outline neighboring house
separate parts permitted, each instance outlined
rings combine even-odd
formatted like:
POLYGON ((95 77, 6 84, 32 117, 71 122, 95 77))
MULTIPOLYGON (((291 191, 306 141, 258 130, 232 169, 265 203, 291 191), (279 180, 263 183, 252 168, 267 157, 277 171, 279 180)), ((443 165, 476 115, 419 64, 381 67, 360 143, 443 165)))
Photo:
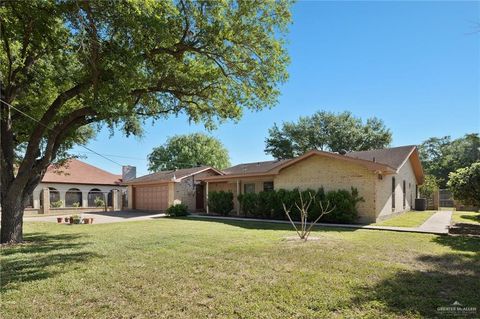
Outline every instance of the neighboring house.
POLYGON ((162 171, 132 179, 124 183, 128 188, 128 205, 129 209, 133 209, 147 211, 164 211, 176 201, 180 201, 188 206, 189 211, 205 210, 205 196, 204 185, 199 179, 214 175, 220 175, 222 172, 211 167, 205 166, 192 168, 175 170, 162 171))
POLYGON ((112 206, 113 199, 112 195, 114 190, 118 190, 121 193, 126 191, 126 187, 121 185, 122 179, 122 175, 115 175, 88 164, 76 159, 72 159, 67 161, 65 165, 60 166, 50 165, 41 182, 35 189, 27 207, 36 209, 40 209, 43 204, 42 194, 44 189, 49 189, 49 200, 51 206, 59 205, 59 208, 67 208, 74 207, 87 208, 96 207, 95 198, 101 198, 108 206, 112 206))
POLYGON ((342 154, 314 150, 294 159, 242 164, 226 169, 221 174, 201 178, 205 185, 206 193, 220 190, 234 192, 234 210, 239 214, 239 203, 236 197, 242 193, 266 191, 274 189, 316 189, 323 187, 325 191, 341 189, 349 190, 354 186, 365 201, 358 204, 359 221, 367 223, 375 222, 409 210, 414 209, 414 201, 418 193, 418 185, 423 184, 424 176, 417 149, 414 145, 384 149, 342 154))

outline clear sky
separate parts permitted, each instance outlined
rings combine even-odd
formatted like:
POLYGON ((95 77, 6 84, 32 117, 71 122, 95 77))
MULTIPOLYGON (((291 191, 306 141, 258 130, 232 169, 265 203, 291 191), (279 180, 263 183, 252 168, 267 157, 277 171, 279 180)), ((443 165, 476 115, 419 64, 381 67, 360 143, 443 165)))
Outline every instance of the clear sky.
MULTIPOLYGON (((232 164, 271 159, 264 152, 265 141, 270 127, 276 122, 296 120, 300 116, 309 115, 319 110, 339 112, 349 109, 354 115, 364 118, 375 116, 380 117, 393 132, 393 146, 417 144, 430 137, 449 135, 455 138, 465 134, 480 131, 480 31, 480 9, 479 2, 404 1, 400 2, 330 2, 298 1, 293 8, 293 22, 288 35, 288 50, 291 58, 289 81, 281 87, 281 95, 277 107, 254 113, 246 112, 240 122, 223 124, 216 130, 208 133, 220 139, 230 152, 232 164)), ((155 146, 163 144, 168 136, 193 132, 206 132, 202 125, 190 125, 185 117, 181 117, 146 124, 144 138, 127 138, 118 133, 111 138, 108 130, 103 130, 87 146, 121 163, 137 166, 137 176, 147 173, 147 156, 155 146)), ((88 155, 82 160, 114 173, 121 173, 121 167, 77 147, 76 152, 88 155)))

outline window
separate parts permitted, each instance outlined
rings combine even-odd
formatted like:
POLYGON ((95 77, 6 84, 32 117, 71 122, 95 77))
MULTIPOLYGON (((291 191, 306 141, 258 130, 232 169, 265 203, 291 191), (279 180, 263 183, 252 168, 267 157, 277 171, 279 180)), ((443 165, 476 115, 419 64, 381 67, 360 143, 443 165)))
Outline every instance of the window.
POLYGON ((244 193, 255 193, 255 184, 244 184, 244 193))
POLYGON ((406 206, 406 182, 407 181, 403 180, 403 206, 404 210, 406 206))
POLYGON ((396 209, 395 208, 395 186, 396 182, 395 181, 395 177, 392 177, 392 210, 396 209))
POLYGON ((263 185, 263 191, 268 192, 273 191, 274 189, 274 187, 273 182, 264 182, 263 185))
POLYGON ((65 206, 68 207, 81 207, 82 205, 82 193, 79 189, 75 188, 71 188, 66 192, 65 197, 65 206))

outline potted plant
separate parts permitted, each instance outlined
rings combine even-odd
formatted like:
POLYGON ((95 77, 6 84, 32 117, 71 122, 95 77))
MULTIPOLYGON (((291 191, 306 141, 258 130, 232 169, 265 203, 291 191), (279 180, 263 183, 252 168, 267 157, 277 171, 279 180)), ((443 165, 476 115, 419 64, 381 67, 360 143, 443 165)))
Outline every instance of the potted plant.
POLYGON ((57 217, 57 223, 62 223, 63 219, 63 217, 57 217))
POLYGON ((90 219, 90 224, 93 224, 94 217, 93 219, 92 217, 88 219, 90 219))
POLYGON ((90 218, 83 218, 83 223, 85 224, 89 224, 90 222, 90 218))
POLYGON ((70 217, 64 217, 64 219, 65 223, 69 223, 70 221, 70 217))
POLYGON ((81 216, 77 215, 73 215, 71 218, 71 223, 76 224, 80 224, 82 220, 81 216))

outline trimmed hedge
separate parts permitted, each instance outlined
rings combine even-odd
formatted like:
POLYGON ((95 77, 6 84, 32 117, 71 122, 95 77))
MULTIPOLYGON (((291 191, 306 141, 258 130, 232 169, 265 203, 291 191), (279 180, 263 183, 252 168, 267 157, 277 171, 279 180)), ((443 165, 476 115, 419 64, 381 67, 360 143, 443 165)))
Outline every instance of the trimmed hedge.
MULTIPOLYGON (((300 195, 298 189, 290 190, 281 189, 272 191, 265 192, 241 194, 237 197, 241 206, 241 210, 245 216, 262 218, 283 219, 287 219, 282 204, 283 202, 287 208, 291 208, 291 216, 293 220, 300 220, 300 214, 295 205, 297 202, 300 206, 300 195)), ((317 218, 321 211, 319 201, 325 207, 328 201, 331 207, 335 207, 331 213, 322 217, 322 221, 344 223, 350 223, 355 222, 358 216, 357 205, 364 198, 359 197, 358 191, 352 187, 351 191, 345 190, 337 190, 326 192, 321 188, 317 190, 309 189, 302 191, 303 200, 306 202, 310 199, 310 194, 315 197, 315 203, 310 206, 308 219, 313 220, 317 218)))
POLYGON ((234 207, 233 202, 234 197, 232 192, 218 191, 209 192, 208 197, 208 204, 209 208, 212 212, 220 214, 226 216, 232 211, 234 207))

